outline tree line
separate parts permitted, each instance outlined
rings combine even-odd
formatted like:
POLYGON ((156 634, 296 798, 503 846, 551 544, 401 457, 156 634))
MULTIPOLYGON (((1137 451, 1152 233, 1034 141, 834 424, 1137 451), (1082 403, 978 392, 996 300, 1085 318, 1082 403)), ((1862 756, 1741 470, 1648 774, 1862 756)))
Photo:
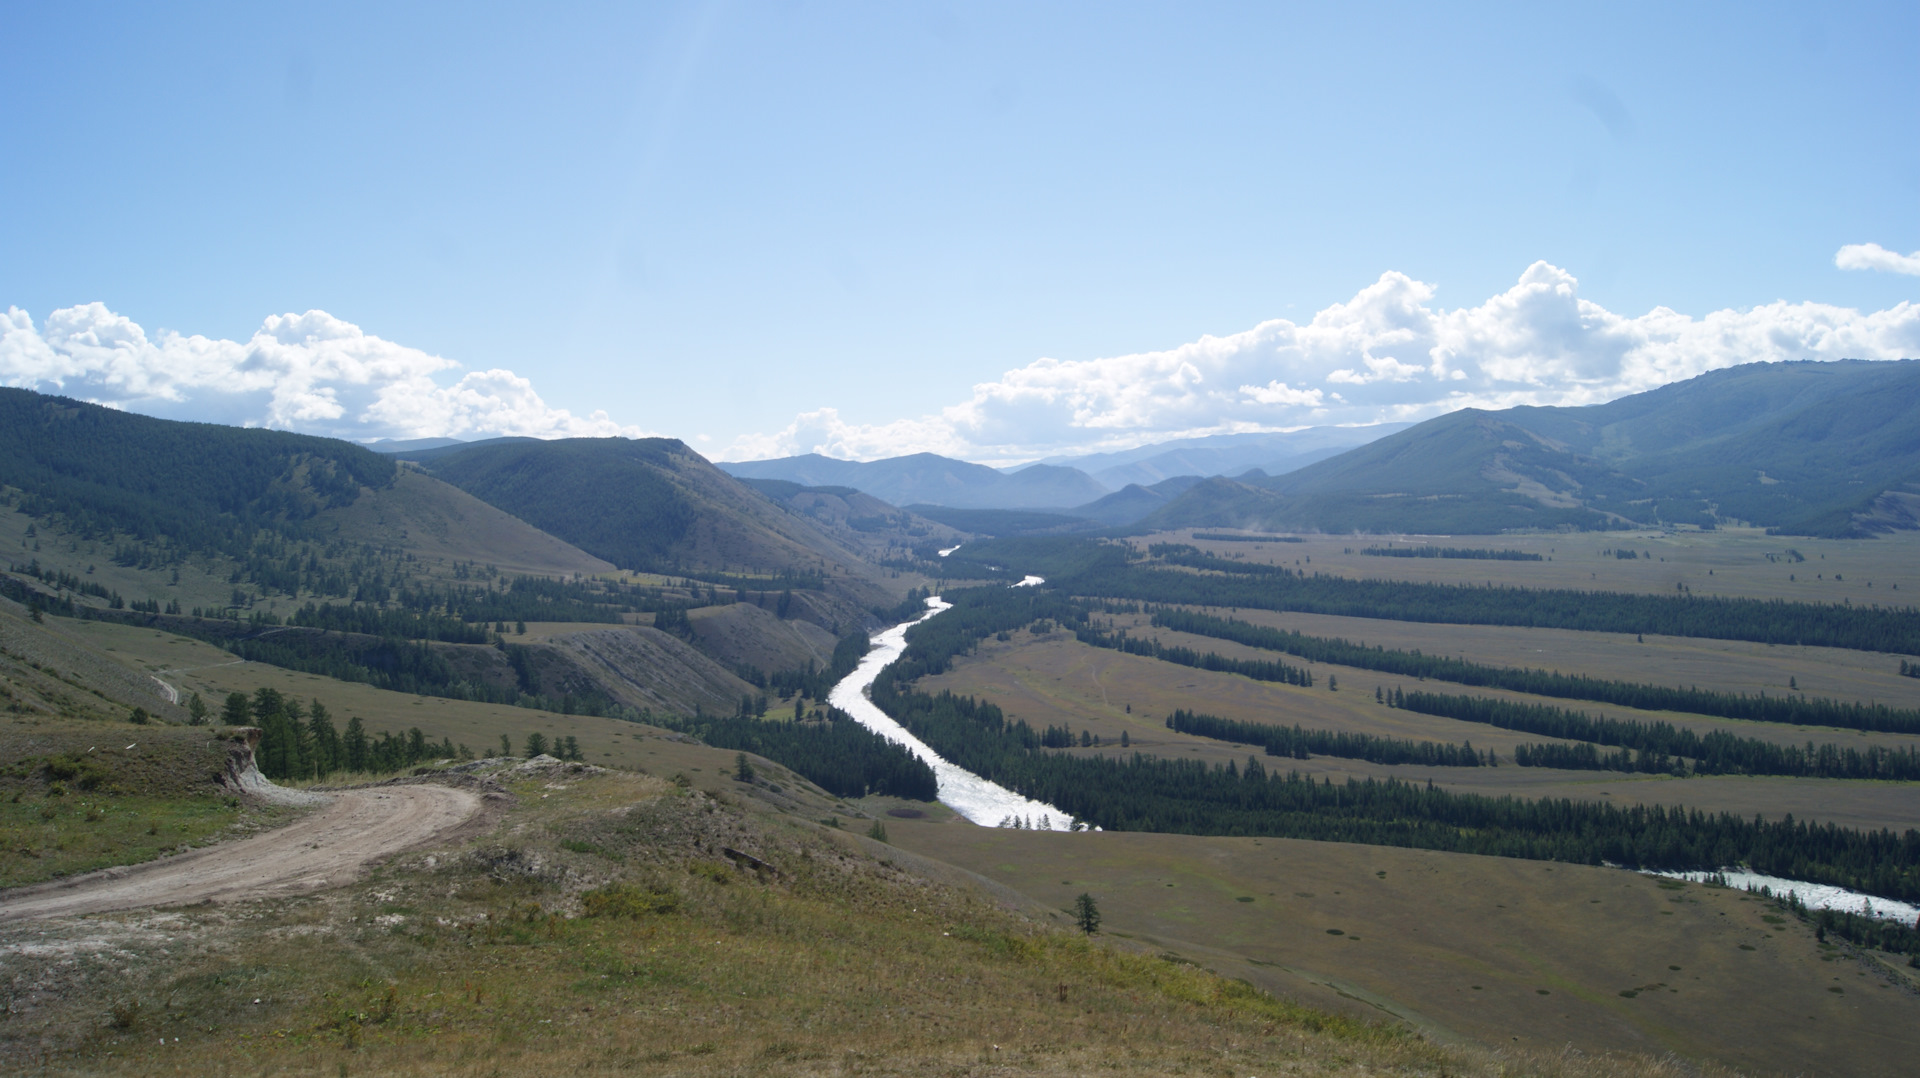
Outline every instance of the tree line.
POLYGON ((1237 674, 1258 680, 1311 688, 1315 682, 1311 671, 1276 661, 1230 659, 1213 652, 1202 653, 1183 646, 1167 646, 1156 640, 1129 637, 1125 632, 1106 632, 1088 626, 1075 629, 1076 638, 1082 643, 1207 671, 1237 674))
POLYGON ((1252 756, 1244 768, 1211 767, 1198 761, 1068 755, 1031 747, 995 705, 948 693, 928 696, 883 675, 874 685, 873 700, 946 759, 1032 798, 1043 800, 1107 830, 1290 837, 1656 869, 1711 869, 1741 863, 1761 872, 1906 899, 1920 896, 1920 832, 1862 831, 1786 819, 1774 822, 1684 809, 1465 794, 1389 779, 1322 783, 1296 773, 1270 773, 1252 756))
POLYGON ((1920 711, 1796 696, 1739 693, 1652 685, 1526 668, 1499 667, 1446 656, 1351 643, 1345 639, 1320 637, 1182 610, 1158 610, 1152 618, 1155 626, 1295 655, 1302 658, 1418 678, 1427 678, 1551 697, 1587 700, 1646 710, 1679 711, 1734 719, 1905 733, 1920 733, 1920 711))
POLYGON ((1403 547, 1386 547, 1370 546, 1360 550, 1362 555, 1404 558, 1429 558, 1475 560, 1526 561, 1541 561, 1546 560, 1541 554, 1508 549, 1468 548, 1421 546, 1403 547))
POLYGON ((1007 573, 1038 572, 1057 588, 1074 594, 1168 604, 1282 610, 1406 621, 1570 629, 1624 634, 1653 633, 1677 636, 1920 654, 1920 609, 1684 595, 1657 595, 1352 579, 1194 553, 1169 553, 1152 564, 1139 564, 1127 548, 1080 537, 1031 537, 970 544, 951 555, 975 564, 1004 566, 1007 573))
POLYGON ((903 747, 880 736, 833 708, 827 722, 765 721, 752 718, 704 716, 689 720, 655 719, 658 724, 686 732, 713 747, 751 752, 779 763, 839 798, 856 798, 876 794, 923 801, 935 800, 938 782, 931 767, 903 747))
POLYGON ((1920 780, 1920 751, 1879 746, 1844 748, 1833 744, 1793 746, 1716 731, 1703 734, 1664 721, 1620 720, 1550 706, 1463 695, 1422 692, 1405 693, 1398 689, 1384 696, 1388 705, 1431 715, 1591 744, 1581 745, 1528 745, 1515 752, 1518 765, 1678 774, 1741 774, 1908 781, 1920 780), (1599 753, 1595 745, 1618 746, 1619 753, 1599 753))
POLYGON ((1315 755, 1364 760, 1376 764, 1417 764, 1466 767, 1498 766, 1493 752, 1482 753, 1472 748, 1470 741, 1462 745, 1339 732, 1233 720, 1177 709, 1166 720, 1167 727, 1178 732, 1219 740, 1263 746, 1267 755, 1303 760, 1315 755))

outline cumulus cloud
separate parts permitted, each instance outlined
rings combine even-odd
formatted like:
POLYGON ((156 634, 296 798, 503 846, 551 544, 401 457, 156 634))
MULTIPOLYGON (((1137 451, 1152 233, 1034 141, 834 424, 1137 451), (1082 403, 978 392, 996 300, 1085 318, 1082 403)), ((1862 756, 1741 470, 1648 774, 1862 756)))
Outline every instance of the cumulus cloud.
POLYGON ((846 422, 831 407, 804 414, 781 431, 740 438, 720 457, 745 459, 811 452, 858 460, 927 450, 978 461, 1013 462, 1059 453, 1112 450, 1179 437, 1418 419, 1468 406, 1577 405, 1602 402, 1723 367, 1758 361, 1920 357, 1920 308, 1908 303, 1871 313, 1822 304, 1780 302, 1744 310, 1721 310, 1696 318, 1661 307, 1636 318, 1619 315, 1579 297, 1576 277, 1543 261, 1528 267, 1513 287, 1475 306, 1447 310, 1434 304, 1435 286, 1389 271, 1348 301, 1331 305, 1303 324, 1277 319, 1227 337, 1207 336, 1174 349, 1079 361, 1042 359, 975 387, 970 397, 930 415, 873 425, 846 422))
POLYGON ((1907 255, 1888 250, 1875 243, 1844 245, 1836 254, 1835 263, 1838 268, 1846 270, 1871 270, 1920 276, 1920 251, 1907 255))
POLYGON ((140 325, 97 302, 54 311, 38 329, 27 312, 11 307, 0 320, 0 384, 65 395, 151 414, 293 430, 353 439, 519 435, 538 437, 641 435, 644 431, 615 422, 602 410, 583 417, 546 404, 527 379, 500 368, 457 375, 456 362, 383 339, 322 311, 272 316, 244 343, 165 331, 151 337, 140 325))

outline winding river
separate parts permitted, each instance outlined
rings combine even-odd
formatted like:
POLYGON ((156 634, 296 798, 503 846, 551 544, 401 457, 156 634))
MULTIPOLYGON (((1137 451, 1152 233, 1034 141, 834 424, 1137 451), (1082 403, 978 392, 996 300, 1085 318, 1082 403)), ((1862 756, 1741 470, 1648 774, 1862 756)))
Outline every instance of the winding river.
POLYGON ((1718 877, 1730 888, 1758 893, 1764 888, 1774 896, 1784 898, 1789 894, 1796 895, 1803 906, 1811 910, 1829 909, 1884 920, 1894 920, 1912 924, 1920 917, 1920 907, 1891 899, 1878 898, 1832 885, 1816 884, 1729 868, 1716 873, 1700 871, 1659 871, 1646 874, 1705 883, 1718 877))
MULTIPOLYGON (((927 599, 928 612, 919 618, 895 626, 872 638, 872 648, 855 670, 832 688, 828 701, 867 728, 904 747, 928 764, 937 776, 937 799, 973 823, 985 826, 1015 826, 1038 830, 1076 830, 1073 818, 1056 807, 1027 798, 943 759, 869 700, 866 693, 881 670, 899 658, 906 648, 905 636, 909 628, 951 607, 936 595, 927 599)), ((1033 586, 1043 581, 1031 576, 1020 585, 1033 586)))

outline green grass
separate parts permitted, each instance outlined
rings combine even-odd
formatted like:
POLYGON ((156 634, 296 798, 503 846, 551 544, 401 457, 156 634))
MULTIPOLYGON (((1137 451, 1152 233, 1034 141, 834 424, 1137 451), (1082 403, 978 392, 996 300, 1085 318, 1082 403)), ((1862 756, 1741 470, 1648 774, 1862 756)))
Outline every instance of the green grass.
POLYGON ((1288 1000, 1160 949, 1095 938, 1009 911, 1001 900, 934 882, 896 852, 794 817, 759 811, 657 778, 620 773, 514 783, 515 804, 490 835, 397 859, 361 885, 268 905, 168 912, 169 936, 190 931, 207 945, 167 950, 164 938, 120 937, 140 965, 81 974, 64 1002, 40 1006, 17 1031, 0 1026, 0 1068, 29 1058, 53 1074, 896 1074, 1437 1074, 1648 1075, 1680 1073, 1652 1060, 1440 1047, 1388 1021, 1362 1020, 1288 1000), (749 851, 765 867, 735 868, 718 850, 749 851))
POLYGON ((181 799, 72 790, 63 796, 0 798, 0 887, 12 887, 105 868, 150 860, 176 848, 198 845, 232 827, 244 814, 235 802, 209 795, 181 799))
POLYGON ((0 887, 18 886, 114 866, 148 861, 171 850, 203 844, 239 827, 244 830, 278 821, 287 814, 235 798, 222 783, 229 743, 215 730, 13 717, 0 726, 0 818, 0 887))

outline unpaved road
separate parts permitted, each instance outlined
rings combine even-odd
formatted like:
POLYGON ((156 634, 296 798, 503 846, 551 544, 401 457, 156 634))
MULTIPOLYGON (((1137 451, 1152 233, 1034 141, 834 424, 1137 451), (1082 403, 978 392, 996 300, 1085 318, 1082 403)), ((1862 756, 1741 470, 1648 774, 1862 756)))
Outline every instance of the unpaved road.
POLYGON ((260 898, 312 890, 350 881, 367 862, 423 844, 456 828, 480 810, 481 799, 470 791, 434 785, 400 785, 332 793, 330 804, 301 819, 270 832, 139 865, 107 869, 65 880, 0 893, 0 923, 47 916, 70 916, 139 907, 260 898))

